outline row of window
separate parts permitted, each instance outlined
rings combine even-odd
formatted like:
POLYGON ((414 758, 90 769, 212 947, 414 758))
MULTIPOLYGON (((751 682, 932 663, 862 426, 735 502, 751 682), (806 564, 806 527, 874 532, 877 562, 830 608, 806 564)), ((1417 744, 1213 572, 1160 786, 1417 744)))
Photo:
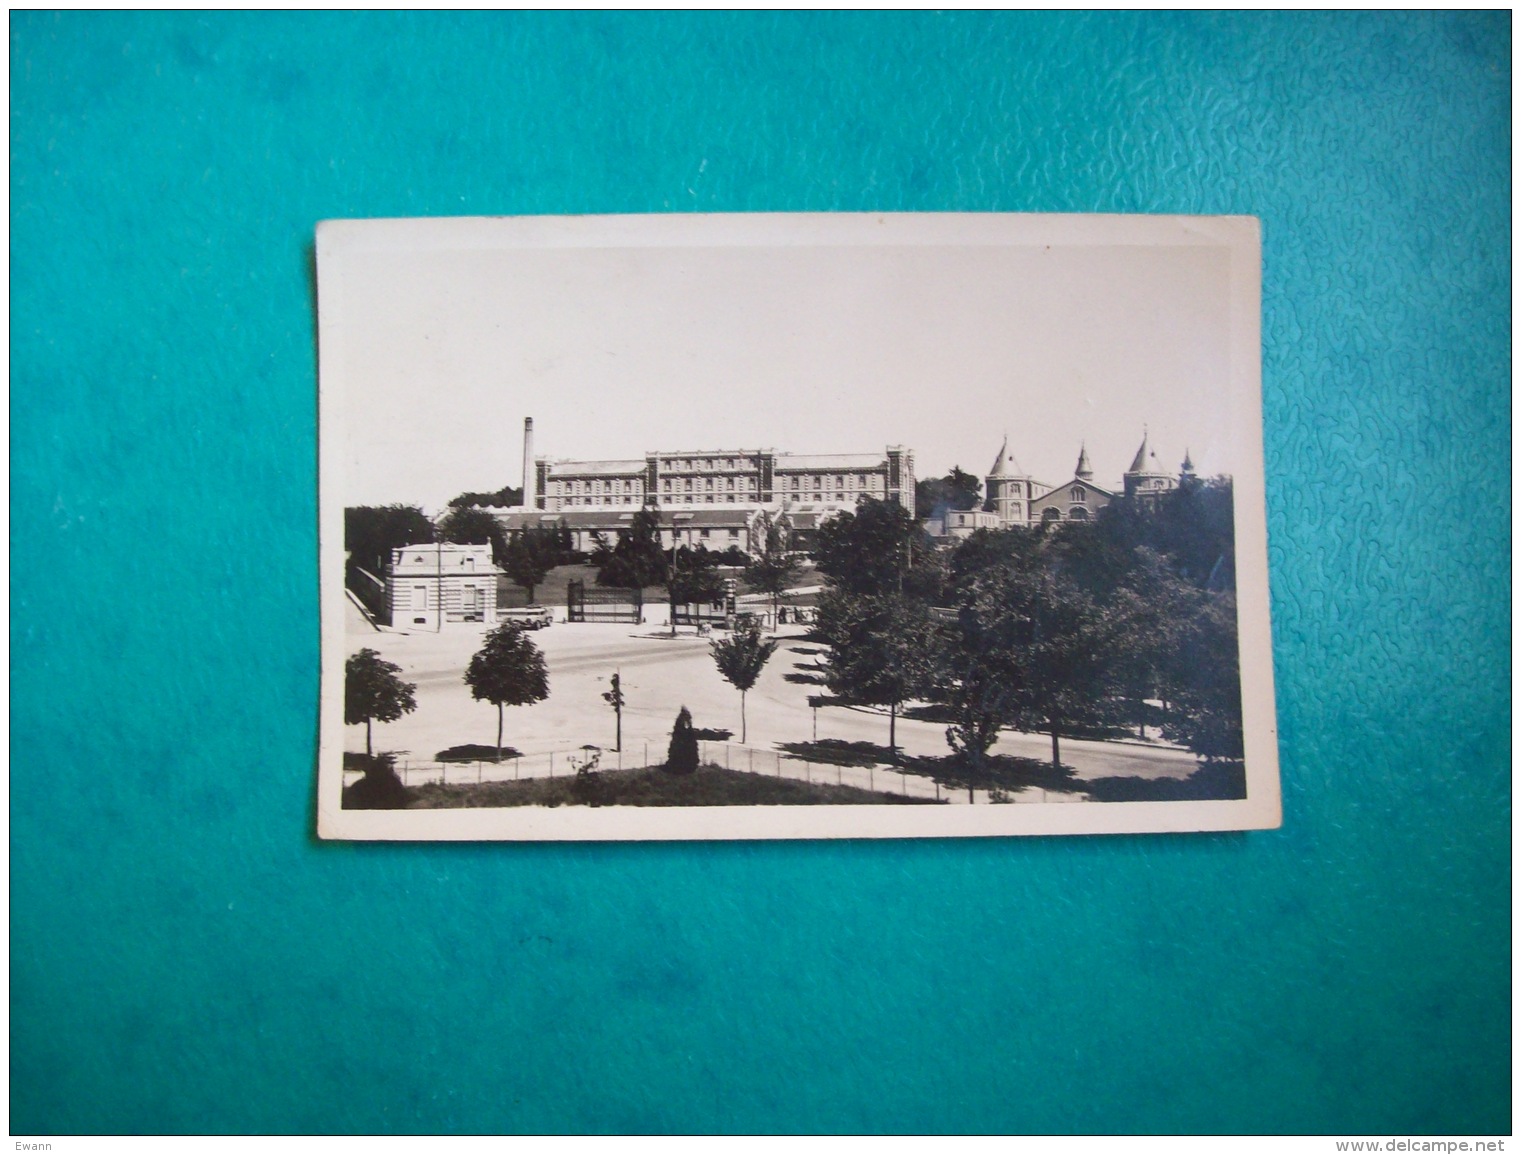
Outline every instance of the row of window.
POLYGON ((732 458, 700 458, 698 459, 670 459, 661 462, 661 468, 676 471, 733 470, 739 468, 753 467, 753 463, 748 460, 732 458))
MULTIPOLYGON (((563 494, 606 494, 620 492, 617 481, 590 481, 580 482, 573 480, 554 483, 554 493, 563 494)), ((624 479, 621 484, 621 493, 628 494, 636 492, 634 481, 624 479)), ((642 491, 642 483, 638 489, 642 491)))
MULTIPOLYGON (((881 479, 878 475, 833 475, 833 487, 838 490, 849 488, 870 489, 880 489, 881 479)), ((792 489, 809 488, 809 475, 804 475, 778 476, 780 487, 792 489)), ((829 483, 828 476, 812 475, 810 487, 818 489, 827 487, 829 483)))
MULTIPOLYGON (((570 480, 551 483, 554 495, 623 494, 629 495, 643 491, 643 483, 630 479, 616 480, 570 480)), ((832 476, 834 490, 859 489, 881 489, 880 476, 848 474, 832 476)), ((824 475, 792 475, 777 478, 781 487, 794 490, 811 488, 821 490, 829 486, 829 477, 824 475)), ((715 489, 715 478, 696 479, 664 477, 661 483, 662 490, 669 492, 674 488, 678 491, 692 492, 695 484, 699 483, 704 490, 715 489)), ((733 492, 738 486, 754 491, 759 483, 753 476, 746 478, 723 478, 723 488, 733 492)))
MULTIPOLYGON (((674 495, 668 492, 665 496, 675 504, 722 504, 737 500, 754 499, 755 495, 753 488, 745 493, 708 492, 704 493, 680 492, 674 495)), ((628 505, 636 504, 636 498, 626 495, 594 495, 566 496, 559 499, 559 506, 565 508, 580 506, 585 507, 628 505)), ((789 491, 790 496, 797 501, 848 503, 854 495, 843 491, 822 491, 789 491)))
MULTIPOLYGON (((619 495, 567 496, 559 499, 559 506, 563 508, 580 506, 584 507, 633 505, 637 503, 634 497, 619 495)), ((754 500, 753 492, 747 495, 710 492, 672 495, 666 494, 673 504, 726 504, 747 498, 754 500)), ((819 494, 813 494, 813 501, 823 500, 819 494)), ((846 497, 841 493, 836 499, 843 501, 846 497)), ((800 499, 807 498, 805 493, 800 499)))
POLYGON ((568 507, 579 505, 586 506, 594 506, 631 505, 636 503, 635 497, 630 495, 590 495, 581 497, 569 496, 560 499, 561 506, 568 507))
MULTIPOLYGON (((693 479, 679 479, 663 478, 662 483, 662 490, 668 493, 674 490, 678 492, 694 492, 694 486, 699 490, 715 491, 715 478, 699 479, 701 484, 694 483, 693 479)), ((753 493, 757 487, 755 479, 738 479, 732 477, 722 480, 726 483, 716 487, 729 492, 735 492, 737 488, 753 493)))

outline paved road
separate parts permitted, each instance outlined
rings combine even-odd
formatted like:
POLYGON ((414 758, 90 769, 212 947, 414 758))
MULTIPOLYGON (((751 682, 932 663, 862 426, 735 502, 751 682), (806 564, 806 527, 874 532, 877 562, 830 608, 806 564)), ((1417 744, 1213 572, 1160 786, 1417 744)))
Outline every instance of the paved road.
MULTIPOLYGON (((614 715, 601 697, 614 670, 620 671, 627 704, 623 717, 625 764, 642 757, 647 744, 652 760, 662 757, 673 720, 681 705, 689 707, 699 728, 732 731, 731 745, 737 746, 741 730, 740 695, 717 675, 707 640, 686 632, 671 640, 659 625, 559 624, 530 635, 545 654, 550 676, 550 699, 530 707, 508 707, 504 714, 504 742, 529 755, 571 751, 589 742, 610 750, 614 735, 614 715)), ((351 634, 350 650, 367 644, 402 666, 406 680, 417 683, 418 710, 395 723, 376 726, 376 745, 424 759, 452 745, 495 742, 497 713, 493 705, 472 700, 462 674, 485 631, 483 627, 457 627, 439 634, 351 634)), ((818 738, 888 744, 887 712, 855 707, 809 708, 808 697, 828 693, 823 685, 787 679, 815 675, 820 647, 805 641, 797 627, 780 632, 780 647, 745 702, 749 745, 769 753, 782 744, 818 738)), ((1164 746, 1062 739, 1062 761, 1085 779, 1119 776, 1182 778, 1198 767, 1192 754, 1164 746)), ((898 744, 910 755, 943 757, 948 751, 944 724, 898 718, 898 744)), ((1049 760, 1051 747, 1049 735, 1004 732, 993 752, 1049 760)), ((364 728, 349 727, 349 748, 363 750, 364 728)))

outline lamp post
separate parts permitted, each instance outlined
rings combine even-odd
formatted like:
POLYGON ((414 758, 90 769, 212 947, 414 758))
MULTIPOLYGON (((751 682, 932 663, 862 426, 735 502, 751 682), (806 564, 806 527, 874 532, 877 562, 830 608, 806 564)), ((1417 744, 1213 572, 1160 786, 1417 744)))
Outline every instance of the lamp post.
POLYGON ((672 557, 670 571, 668 577, 668 589, 670 608, 670 637, 676 638, 676 598, 677 568, 680 528, 680 520, 692 520, 692 514, 672 514, 672 557))

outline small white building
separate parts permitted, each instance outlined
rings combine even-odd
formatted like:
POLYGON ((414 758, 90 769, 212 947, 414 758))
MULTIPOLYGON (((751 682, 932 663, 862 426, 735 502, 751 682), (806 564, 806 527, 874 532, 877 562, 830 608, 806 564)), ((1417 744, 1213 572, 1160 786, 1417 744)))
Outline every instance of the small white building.
POLYGON ((442 625, 470 622, 495 622, 497 618, 497 578, 503 572, 494 565, 490 544, 433 543, 393 549, 387 582, 392 626, 399 629, 414 627, 437 629, 442 625))
POLYGON ((998 514, 979 510, 956 510, 948 509, 926 524, 926 529, 932 536, 939 538, 963 539, 970 536, 978 530, 998 530, 1002 525, 998 514))

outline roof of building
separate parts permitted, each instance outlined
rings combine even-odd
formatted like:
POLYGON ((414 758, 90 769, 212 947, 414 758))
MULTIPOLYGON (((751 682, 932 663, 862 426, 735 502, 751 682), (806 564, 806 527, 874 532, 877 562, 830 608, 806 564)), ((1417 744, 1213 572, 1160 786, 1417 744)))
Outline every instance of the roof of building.
POLYGON ((441 557, 478 555, 484 551, 489 552, 490 542, 471 543, 433 542, 431 543, 417 543, 393 548, 393 554, 414 551, 425 553, 431 558, 441 557))
POLYGON ((1107 489, 1089 480, 1076 477, 1068 481, 1044 491, 1032 497, 1031 502, 1032 506, 1040 502, 1054 497, 1073 486, 1079 486, 1111 498, 1116 496, 1115 492, 1107 489))
POLYGON ((1091 478, 1093 472, 1086 451, 1086 446, 1084 442, 1080 447, 1080 453, 1078 461, 1074 471, 1074 476, 1085 479, 1091 478))
POLYGON ((1025 477, 1013 455, 1008 452, 1008 442, 1006 434, 1002 446, 988 476, 994 478, 1025 477))
POLYGON ((858 454, 814 455, 779 455, 775 459, 774 469, 778 472, 788 471, 881 468, 886 464, 886 455, 858 454))
MULTIPOLYGON (((608 507, 599 509, 550 511, 511 511, 495 515, 506 529, 515 529, 534 526, 558 526, 562 524, 573 530, 613 530, 630 527, 635 511, 608 507)), ((680 526, 738 528, 746 526, 757 511, 756 506, 716 506, 711 508, 691 509, 659 509, 661 527, 669 527, 673 522, 680 526)))
POLYGON ((647 457, 670 458, 692 458, 696 459, 717 457, 746 459, 775 451, 762 449, 728 449, 682 450, 647 450, 647 457))
POLYGON ((1007 447, 1007 436, 1005 435, 1000 449, 995 456, 995 460, 988 473, 988 477, 1000 477, 1005 476, 1007 447))
POLYGON ((581 461, 548 461, 548 471, 550 477, 588 475, 611 476, 636 475, 645 472, 646 462, 644 459, 581 461))
POLYGON ((500 573, 492 561, 490 544, 429 543, 404 547, 393 550, 391 573, 396 574, 417 574, 431 576, 469 576, 500 573), (467 558, 474 564, 466 565, 467 558))

